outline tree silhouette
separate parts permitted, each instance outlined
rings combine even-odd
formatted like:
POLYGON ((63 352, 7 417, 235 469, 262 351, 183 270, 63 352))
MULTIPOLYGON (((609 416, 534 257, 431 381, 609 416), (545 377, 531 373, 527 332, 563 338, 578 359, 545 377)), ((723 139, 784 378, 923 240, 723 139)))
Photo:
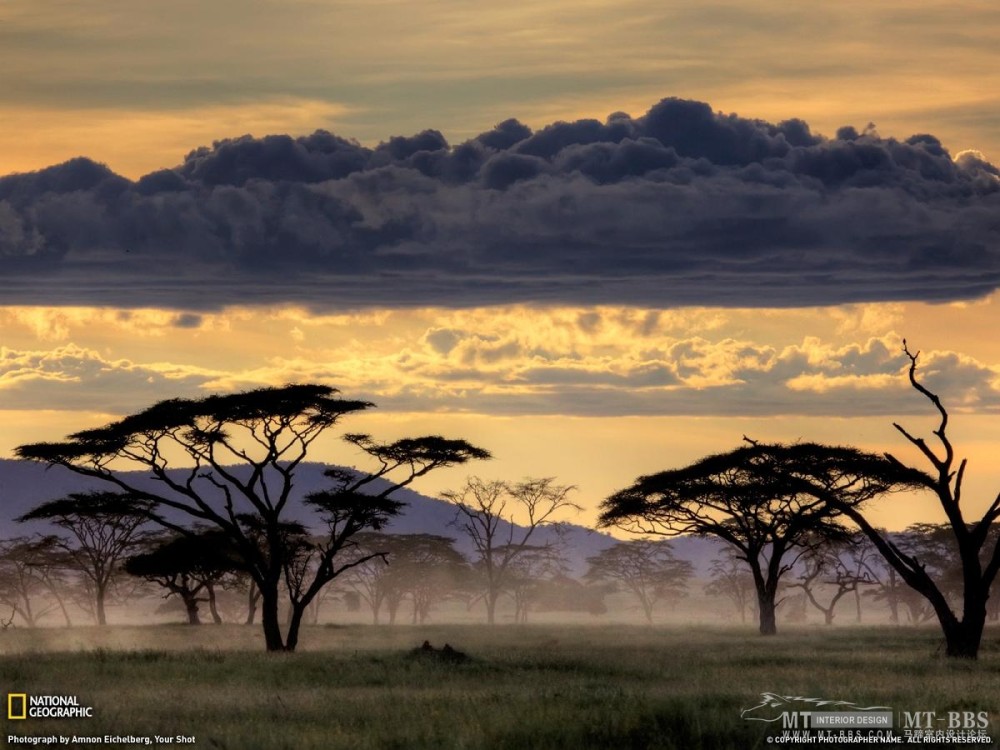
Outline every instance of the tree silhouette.
POLYGON ((634 595, 639 601, 647 623, 653 625, 653 609, 656 603, 662 600, 673 600, 684 595, 688 579, 692 576, 693 570, 690 562, 676 558, 668 541, 640 539, 620 542, 587 559, 589 569, 585 577, 591 581, 610 581, 623 587, 634 595))
POLYGON ((39 620, 58 609, 62 612, 67 626, 71 625, 61 589, 66 585, 64 570, 68 562, 65 554, 58 545, 57 536, 20 537, 0 541, 0 604, 12 609, 28 627, 34 627, 39 620))
POLYGON ((352 553, 359 560, 342 579, 362 601, 367 604, 372 614, 372 624, 379 625, 383 607, 389 604, 389 624, 394 624, 400 597, 393 596, 389 577, 388 556, 391 542, 384 539, 387 535, 376 532, 361 532, 355 536, 352 553))
MULTIPOLYGON (((568 569, 567 562, 560 545, 525 545, 519 549, 513 559, 506 578, 505 590, 512 598, 515 606, 514 623, 527 624, 529 611, 538 599, 545 582, 565 575, 568 569)), ((501 548, 496 551, 502 555, 507 551, 501 548)))
POLYGON ((484 579, 484 593, 488 624, 495 624, 496 604, 508 584, 518 557, 530 547, 530 541, 540 526, 553 524, 552 517, 564 509, 580 510, 579 506, 567 499, 575 487, 556 485, 554 478, 529 478, 517 483, 498 481, 485 481, 477 477, 469 477, 461 490, 442 493, 444 497, 456 506, 457 513, 454 525, 464 533, 473 544, 479 557, 478 564, 484 579))
POLYGON ((124 566, 127 573, 143 578, 168 590, 166 596, 178 596, 183 603, 190 624, 200 624, 199 603, 209 602, 214 593, 214 587, 227 573, 242 569, 242 562, 232 549, 227 537, 217 529, 186 535, 175 535, 162 540, 153 548, 127 559, 124 566))
POLYGON ((815 544, 809 546, 802 558, 804 569, 790 587, 801 588, 808 601, 824 615, 824 621, 827 626, 834 622, 836 606, 847 594, 857 592, 859 586, 875 583, 866 570, 845 562, 844 558, 857 542, 853 538, 840 542, 825 542, 821 540, 815 544), (821 600, 820 587, 827 590, 828 598, 821 600))
MULTIPOLYGON (((961 600, 957 613, 949 601, 947 579, 935 576, 922 559, 906 549, 868 521, 861 507, 849 503, 820 487, 813 488, 817 496, 824 496, 831 507, 854 521, 906 583, 930 603, 943 631, 947 656, 976 659, 978 655, 987 615, 987 604, 991 588, 1000 570, 1000 543, 994 531, 994 524, 1000 516, 1000 493, 991 503, 978 521, 967 522, 962 505, 962 494, 967 462, 964 458, 956 463, 955 450, 947 434, 949 415, 938 396, 920 383, 916 376, 919 353, 911 353, 904 339, 903 350, 910 361, 908 376, 910 386, 931 402, 939 417, 938 426, 932 431, 938 442, 937 451, 922 438, 914 435, 897 423, 893 425, 922 455, 931 468, 930 473, 909 469, 920 486, 934 493, 947 519, 947 543, 959 564, 961 600)), ((898 473, 908 467, 891 455, 886 455, 892 471, 898 473)))
POLYGON ((455 549, 453 539, 431 534, 390 534, 366 532, 356 535, 355 555, 365 559, 353 569, 346 580, 361 599, 367 603, 372 612, 374 624, 379 624, 382 608, 386 608, 389 625, 395 625, 401 604, 409 597, 413 606, 411 619, 414 624, 424 624, 433 603, 453 591, 459 578, 467 568, 467 562, 462 554, 455 549))
POLYGON ((468 561, 454 546, 454 538, 422 533, 392 535, 395 540, 394 548, 390 552, 388 559, 393 589, 410 598, 413 607, 411 620, 413 624, 425 624, 434 603, 448 597, 468 570, 468 561))
POLYGON ((641 477, 631 486, 605 499, 599 523, 603 526, 615 525, 632 532, 673 536, 685 534, 717 538, 729 544, 749 567, 757 593, 760 632, 765 635, 775 634, 778 585, 802 554, 819 539, 834 540, 846 538, 850 532, 840 523, 843 510, 882 493, 908 485, 910 472, 901 471, 886 459, 849 448, 835 448, 809 443, 787 445, 752 442, 723 454, 711 455, 687 467, 641 477), (841 505, 834 507, 825 498, 836 497, 841 505), (823 489, 822 498, 814 494, 817 486, 823 489))
POLYGON ((490 457, 488 452, 463 441, 430 436, 380 443, 365 434, 344 434, 344 441, 374 465, 372 472, 328 470, 333 488, 310 496, 306 504, 319 514, 329 533, 315 539, 294 538, 284 533, 296 472, 319 437, 348 417, 374 406, 366 401, 342 399, 332 387, 305 384, 189 399, 169 399, 106 426, 69 435, 65 442, 23 445, 16 449, 19 457, 62 466, 83 475, 98 478, 129 492, 148 518, 181 534, 191 533, 177 516, 222 530, 242 558, 260 594, 261 622, 268 651, 295 650, 303 614, 322 587, 346 569, 335 560, 356 532, 377 526, 401 507, 389 498, 394 491, 438 468, 490 457), (308 580, 293 581, 288 575, 304 553, 306 544, 312 572, 308 580), (284 633, 279 616, 279 603, 283 593, 291 604, 291 618, 284 633), (124 470, 140 468, 154 481, 138 481, 124 470))
MULTIPOLYGON (((900 549, 921 562, 933 578, 938 581, 950 602, 954 603, 956 597, 960 597, 960 563, 956 562, 953 555, 941 546, 947 539, 947 530, 932 524, 913 524, 901 532, 888 533, 881 529, 900 549)), ((900 608, 905 614, 907 623, 916 626, 935 620, 935 611, 928 600, 904 582, 897 571, 865 537, 866 542, 875 552, 876 557, 872 558, 866 566, 867 571, 877 583, 877 588, 868 594, 876 601, 885 601, 890 610, 890 621, 900 624, 900 608)))
POLYGON ((90 492, 86 493, 71 493, 64 498, 43 503, 16 520, 20 522, 46 520, 68 533, 68 537, 55 537, 54 544, 64 552, 66 564, 81 574, 91 596, 96 620, 99 625, 107 625, 106 602, 113 580, 121 573, 121 566, 127 555, 138 547, 146 537, 143 527, 149 522, 148 513, 152 507, 151 502, 135 495, 110 492, 90 492))
POLYGON ((756 613, 756 599, 753 575, 732 548, 728 548, 721 557, 712 558, 710 569, 710 580, 703 590, 707 595, 715 597, 721 596, 730 600, 739 614, 741 622, 746 623, 748 609, 756 613))

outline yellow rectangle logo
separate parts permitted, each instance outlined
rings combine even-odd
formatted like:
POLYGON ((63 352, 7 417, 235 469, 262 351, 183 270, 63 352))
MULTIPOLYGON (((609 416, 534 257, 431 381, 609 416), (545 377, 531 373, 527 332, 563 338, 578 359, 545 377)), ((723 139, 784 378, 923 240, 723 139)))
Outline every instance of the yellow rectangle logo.
POLYGON ((8 720, 22 720, 27 718, 27 695, 24 693, 8 693, 8 720))

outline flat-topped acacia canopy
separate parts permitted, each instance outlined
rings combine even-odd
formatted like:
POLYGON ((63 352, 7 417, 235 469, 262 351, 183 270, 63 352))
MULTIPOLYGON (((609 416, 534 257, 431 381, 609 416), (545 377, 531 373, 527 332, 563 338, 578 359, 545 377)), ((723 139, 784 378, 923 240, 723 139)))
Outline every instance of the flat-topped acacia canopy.
POLYGON ((80 474, 104 480, 149 505, 145 515, 162 525, 184 535, 192 532, 175 519, 178 512, 213 525, 228 535, 262 594, 262 618, 268 650, 294 650, 302 614, 324 585, 357 562, 341 563, 337 555, 352 543, 350 537, 367 528, 378 528, 403 506, 390 497, 394 491, 435 469, 490 457, 490 453, 463 440, 432 435, 380 443, 367 434, 347 433, 342 439, 375 464, 372 472, 332 468, 324 472, 334 486, 303 499, 306 506, 317 512, 330 533, 322 538, 302 537, 296 545, 288 544, 286 509, 293 500, 294 471, 305 459, 314 441, 343 417, 375 406, 370 401, 343 399, 332 386, 297 384, 194 399, 168 399, 102 427, 74 433, 64 441, 23 445, 15 450, 20 458, 60 465, 80 474), (293 613, 285 638, 278 617, 278 588, 291 566, 301 563, 314 573, 312 579, 287 588, 293 613), (145 469, 154 481, 136 482, 136 475, 124 473, 124 467, 145 469), (170 460, 179 450, 191 465, 180 466, 170 460))
POLYGON ((281 387, 268 387, 233 394, 211 395, 201 399, 167 399, 102 427, 70 434, 65 442, 27 444, 18 447, 15 454, 21 458, 62 464, 89 457, 95 458, 118 454, 137 439, 159 435, 182 439, 194 447, 227 438, 224 428, 226 424, 250 426, 267 422, 290 427, 295 422, 299 431, 306 437, 336 423, 341 416, 375 407, 370 401, 339 399, 337 389, 328 386, 311 384, 294 384, 281 387))
POLYGON ((841 540, 851 537, 851 530, 842 524, 846 508, 854 508, 883 493, 928 486, 931 478, 892 459, 853 448, 812 443, 772 444, 749 442, 729 452, 708 456, 688 466, 639 477, 632 485, 611 495, 603 503, 599 523, 645 534, 714 536, 732 546, 749 567, 757 590, 761 634, 770 635, 776 633, 775 610, 778 585, 802 551, 819 540, 841 540))

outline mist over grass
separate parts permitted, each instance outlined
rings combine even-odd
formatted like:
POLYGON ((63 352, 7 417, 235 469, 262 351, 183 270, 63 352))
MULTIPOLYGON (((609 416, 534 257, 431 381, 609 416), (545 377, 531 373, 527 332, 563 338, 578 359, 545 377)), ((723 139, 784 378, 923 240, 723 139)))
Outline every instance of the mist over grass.
POLYGON ((1000 735, 1000 633, 989 631, 978 664, 944 659, 938 629, 886 627, 830 628, 790 627, 776 638, 762 638, 732 627, 516 626, 439 625, 423 627, 315 626, 307 629, 300 653, 263 654, 257 628, 236 626, 169 626, 12 630, 0 634, 0 682, 11 692, 79 695, 81 704, 94 706, 93 720, 30 720, 9 730, 35 734, 196 735, 198 747, 246 750, 281 748, 765 748, 767 726, 741 719, 740 711, 758 703, 762 692, 840 700, 910 711, 989 711, 992 736, 1000 735), (409 651, 426 639, 439 648, 446 642, 468 654, 470 660, 457 664, 414 658, 409 651))

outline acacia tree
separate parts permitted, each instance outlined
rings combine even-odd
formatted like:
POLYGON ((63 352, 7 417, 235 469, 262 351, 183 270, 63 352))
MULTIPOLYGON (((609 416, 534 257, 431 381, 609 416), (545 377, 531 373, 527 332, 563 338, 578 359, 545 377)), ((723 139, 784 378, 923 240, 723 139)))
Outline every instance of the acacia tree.
POLYGON ((65 557, 56 545, 56 537, 55 536, 21 537, 0 541, 0 604, 10 608, 21 618, 26 626, 34 628, 39 620, 57 609, 61 610, 67 625, 71 624, 60 589, 64 584, 62 568, 65 564, 65 557))
POLYGON ((707 595, 715 597, 721 596, 730 600, 738 612, 742 623, 746 622, 748 609, 755 613, 755 589, 753 576, 732 549, 728 548, 725 554, 712 560, 710 568, 710 580, 703 590, 707 595))
MULTIPOLYGON (((518 552, 513 561, 507 578, 506 591, 512 598, 515 606, 514 621, 519 624, 527 624, 529 611, 538 598, 545 582, 566 574, 568 570, 566 558, 557 545, 527 545, 518 552)), ((497 551, 504 554, 502 549, 497 551)))
POLYGON ((454 539, 425 533, 405 534, 386 534, 369 532, 357 535, 356 556, 366 558, 352 570, 346 581, 371 609, 374 624, 379 624, 382 608, 386 608, 389 625, 395 625, 401 604, 409 597, 413 606, 411 619, 414 624, 424 624, 433 603, 454 589, 456 581, 468 566, 463 554, 454 548, 454 539))
MULTIPOLYGON (((862 604, 863 596, 871 596, 872 592, 883 591, 883 581, 874 571, 878 569, 877 563, 882 559, 877 550, 864 535, 856 534, 854 543, 845 550, 846 566, 856 578, 864 581, 865 587, 856 587, 853 592, 855 607, 855 622, 861 624, 863 617, 863 609, 862 604)), ((898 622, 898 607, 897 618, 894 622, 898 622)), ((893 610, 890 606, 890 615, 893 610)))
POLYGON ((750 568, 757 594, 760 634, 775 635, 777 595, 780 582, 804 551, 818 539, 835 540, 849 537, 849 532, 840 522, 841 511, 824 500, 826 496, 836 496, 843 507, 852 507, 874 496, 906 485, 905 478, 889 460, 849 448, 833 448, 811 444, 781 445, 752 442, 726 453, 709 456, 687 467, 641 477, 631 486, 605 499, 599 523, 603 526, 616 526, 632 532, 673 536, 685 534, 717 538, 727 543, 750 568), (792 470, 800 470, 808 465, 810 482, 808 486, 791 476, 792 470), (824 497, 816 497, 815 486, 824 488, 824 497))
MULTIPOLYGON (((178 596, 184 605, 189 624, 200 624, 199 604, 205 602, 213 603, 214 587, 229 572, 240 569, 240 561, 228 548, 228 541, 217 529, 190 535, 177 535, 161 540, 154 548, 128 558, 125 562, 125 572, 159 585, 168 591, 166 596, 178 596)), ((222 621, 212 605, 213 617, 217 624, 222 621)))
POLYGON ((404 596, 409 596, 412 603, 412 615, 411 620, 413 624, 425 624, 434 603, 450 594, 467 569, 468 563, 464 556, 454 546, 454 539, 437 535, 420 533, 391 535, 394 543, 388 558, 389 573, 393 589, 404 596))
POLYGON ((64 498, 43 503, 16 520, 22 522, 44 520, 67 532, 68 537, 54 537, 54 544, 64 552, 67 565, 81 574, 91 595, 97 625, 107 625, 106 602, 113 581, 121 572, 121 566, 128 555, 142 544, 147 535, 143 528, 149 520, 148 513, 152 506, 149 501, 135 495, 112 492, 90 492, 86 493, 71 493, 64 498))
POLYGON ((391 543, 383 539, 386 535, 375 532, 363 532, 356 535, 353 547, 353 553, 358 561, 344 578, 345 582, 361 600, 367 604, 372 614, 372 624, 379 625, 383 606, 389 605, 389 625, 394 624, 399 602, 391 590, 387 557, 391 543))
POLYGON ((587 559, 590 566, 585 578, 592 581, 609 581, 621 586, 632 593, 639 601, 648 624, 653 624, 653 609, 656 603, 662 600, 676 599, 684 594, 688 579, 692 576, 693 568, 690 562, 676 558, 668 541, 640 539, 620 542, 587 559))
POLYGON ((528 478, 520 482, 485 481, 477 477, 469 477, 461 490, 444 492, 442 496, 457 506, 457 513, 454 525, 471 540, 479 557, 478 563, 484 579, 483 597, 486 605, 488 624, 495 624, 496 604, 509 582, 515 561, 530 547, 530 541, 541 526, 552 524, 552 517, 564 509, 581 510, 579 506, 567 498, 576 487, 557 485, 554 478, 528 478))
POLYGON ((791 587, 801 588, 810 604, 824 614, 825 625, 831 625, 834 621, 836 605, 848 594, 857 592, 860 585, 872 584, 874 582, 867 572, 854 565, 849 566, 842 557, 853 547, 854 540, 848 540, 843 543, 819 543, 809 549, 803 557, 804 569, 791 587), (828 590, 828 598, 820 600, 820 586, 828 590))
POLYGON ((75 433, 62 442, 23 445, 16 449, 19 457, 64 467, 123 489, 137 502, 147 503, 143 514, 162 526, 182 534, 190 533, 178 516, 221 530, 241 557, 260 594, 262 627, 268 651, 295 650, 303 613, 322 588, 345 569, 336 558, 356 532, 376 526, 401 507, 389 498, 394 491, 438 468, 490 457, 488 452, 463 441, 434 436, 401 439, 384 445, 363 434, 346 434, 343 439, 375 465, 371 473, 329 470, 332 489, 313 495, 306 503, 322 517, 330 533, 312 545, 312 577, 293 585, 286 575, 302 551, 290 543, 282 528, 294 498, 294 475, 318 438, 345 418, 374 406, 370 402, 340 398, 335 388, 305 384, 189 399, 169 399, 103 427, 75 433), (278 614, 282 592, 289 598, 292 615, 285 632, 278 614), (142 469, 148 479, 142 481, 125 469, 142 469))
MULTIPOLYGON (((987 616, 987 604, 991 588, 1000 570, 1000 542, 993 530, 1000 513, 1000 493, 995 497, 978 521, 967 521, 963 507, 963 485, 968 459, 957 460, 954 447, 947 434, 949 415, 939 396, 920 383, 916 376, 919 353, 911 353, 904 339, 903 350, 910 361, 908 376, 911 387, 932 403, 940 420, 933 432, 938 444, 936 450, 923 438, 912 434, 898 423, 892 425, 920 453, 931 468, 930 473, 909 469, 921 487, 934 493, 947 520, 948 543, 959 564, 961 604, 955 609, 949 601, 946 580, 937 580, 918 555, 910 552, 868 521, 862 509, 855 504, 845 503, 842 498, 813 482, 803 489, 825 499, 831 508, 849 517, 871 541, 907 584, 929 602, 942 628, 948 656, 975 659, 978 655, 987 616)), ((888 453, 886 459, 895 473, 908 468, 888 453)))

